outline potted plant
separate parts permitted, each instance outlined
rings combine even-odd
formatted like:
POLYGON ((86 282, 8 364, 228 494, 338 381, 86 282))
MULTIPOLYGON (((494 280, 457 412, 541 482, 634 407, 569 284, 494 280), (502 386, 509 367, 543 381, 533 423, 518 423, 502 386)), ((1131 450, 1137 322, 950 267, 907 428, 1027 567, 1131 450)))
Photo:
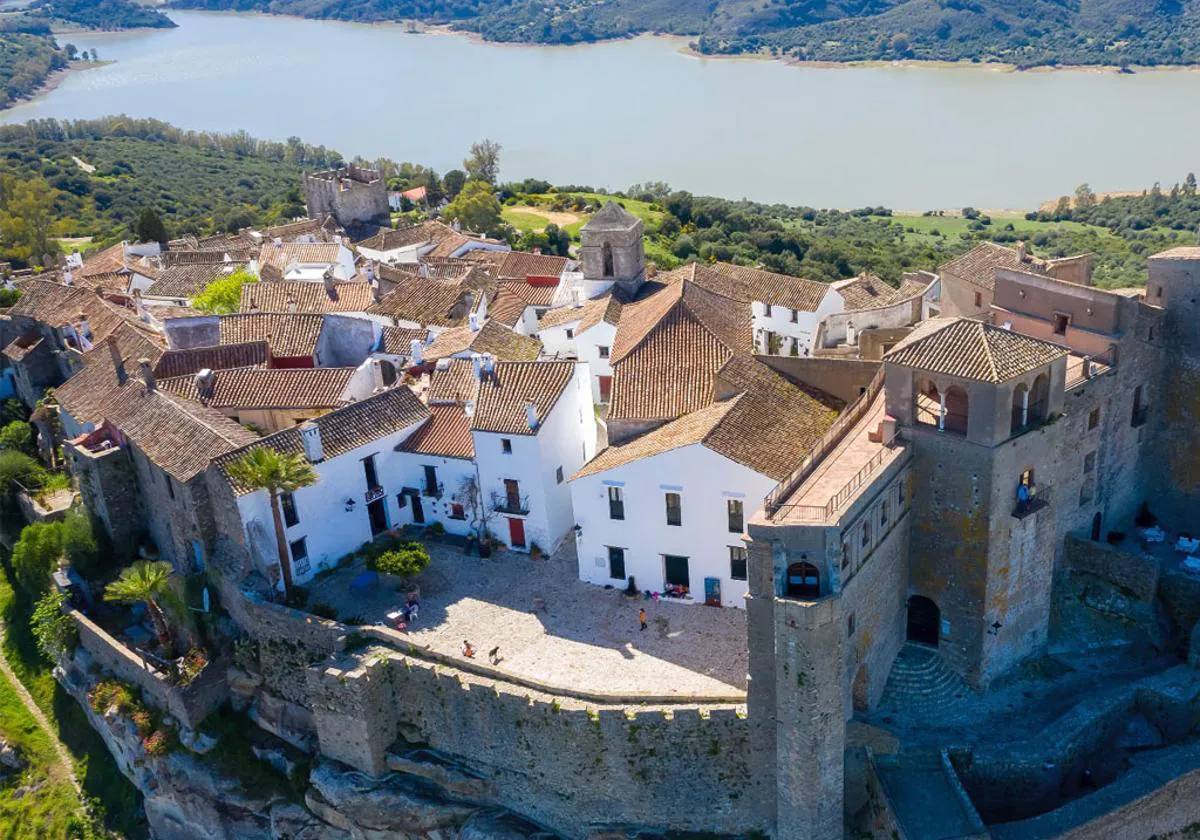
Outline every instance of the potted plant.
POLYGON ((530 557, 535 560, 541 559, 545 554, 537 542, 531 542, 530 547, 530 557))

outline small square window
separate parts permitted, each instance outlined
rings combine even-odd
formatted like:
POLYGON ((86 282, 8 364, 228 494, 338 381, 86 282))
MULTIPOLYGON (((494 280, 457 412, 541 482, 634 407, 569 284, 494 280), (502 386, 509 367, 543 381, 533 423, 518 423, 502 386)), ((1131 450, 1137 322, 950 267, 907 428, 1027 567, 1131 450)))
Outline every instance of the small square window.
POLYGON ((284 521, 286 527, 292 527, 298 524, 299 519, 295 504, 294 495, 289 492, 282 492, 280 495, 280 500, 284 521))
POLYGON ((306 538, 301 538, 291 542, 289 547, 293 562, 298 563, 302 560, 307 558, 307 553, 306 538))
POLYGON ((403 509, 407 507, 408 500, 406 494, 401 493, 396 496, 398 509, 403 509))
POLYGON ((888 503, 885 499, 881 504, 880 521, 881 529, 885 527, 888 523, 889 518, 888 503))
POLYGON ((979 292, 974 292, 974 305, 976 309, 982 308, 982 294, 979 292))
POLYGON ((850 542, 842 542, 842 551, 841 568, 844 570, 849 567, 851 558, 850 542))
POLYGON ((575 336, 574 330, 570 328, 565 330, 567 340, 574 339, 575 336))
POLYGON ((870 542, 870 527, 869 523, 863 525, 862 532, 862 546, 867 547, 870 542))
POLYGON ((732 580, 747 581, 747 549, 744 547, 738 547, 732 546, 729 548, 730 554, 730 577, 732 580))
POLYGON ((621 487, 611 486, 608 489, 608 495, 610 519, 615 520, 624 520, 624 508, 623 491, 621 487))
POLYGON ((799 310, 791 310, 791 315, 790 319, 791 323, 798 323, 799 310))
POLYGON ((744 505, 742 499, 729 499, 727 502, 727 528, 730 533, 742 533, 744 529, 744 505))
POLYGON ((625 552, 624 548, 614 547, 608 547, 609 575, 610 579, 623 580, 626 578, 625 565, 625 552))
POLYGON ((1068 326, 1070 322, 1070 316, 1063 313, 1053 313, 1053 330, 1056 335, 1065 335, 1068 326))
POLYGON ((771 304, 764 304, 764 317, 772 317, 772 312, 773 312, 771 304))
POLYGON ((847 637, 852 637, 855 633, 856 627, 855 614, 851 613, 847 619, 847 637))
POLYGON ((666 514, 666 524, 673 526, 681 526, 682 522, 681 509, 681 494, 673 492, 669 492, 665 494, 666 514))
POLYGON ((503 454, 512 454, 512 443, 511 439, 501 439, 501 446, 503 454))
POLYGON ((1100 420, 1100 408, 1095 408, 1089 413, 1088 418, 1087 428, 1089 431, 1097 428, 1100 420))
POLYGON ((610 352, 610 348, 607 346, 597 346, 597 349, 599 358, 609 358, 610 352))
POLYGON ((1156 298, 1161 299, 1163 295, 1163 288, 1161 285, 1156 288, 1156 298))
POLYGON ((563 468, 561 465, 556 468, 556 483, 561 484, 564 479, 564 473, 563 468))
POLYGON ((1091 473, 1095 470, 1096 456, 1096 452, 1095 451, 1088 453, 1085 457, 1083 470, 1085 474, 1091 473))

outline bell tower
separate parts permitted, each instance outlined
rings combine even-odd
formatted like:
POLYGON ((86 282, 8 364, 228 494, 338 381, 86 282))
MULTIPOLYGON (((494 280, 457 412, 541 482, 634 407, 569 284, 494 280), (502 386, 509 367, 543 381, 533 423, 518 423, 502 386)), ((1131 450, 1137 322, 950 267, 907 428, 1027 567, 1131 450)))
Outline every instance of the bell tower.
POLYGON ((599 296, 615 286, 631 299, 645 280, 645 263, 642 221, 611 200, 604 207, 590 218, 580 231, 582 245, 580 250, 586 295, 589 299, 599 296))

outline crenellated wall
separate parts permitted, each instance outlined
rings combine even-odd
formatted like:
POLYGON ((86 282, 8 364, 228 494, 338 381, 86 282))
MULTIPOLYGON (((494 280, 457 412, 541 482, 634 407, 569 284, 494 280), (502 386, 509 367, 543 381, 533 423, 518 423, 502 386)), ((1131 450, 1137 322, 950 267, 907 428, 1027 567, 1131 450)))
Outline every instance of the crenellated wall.
POLYGON ((322 753, 373 775, 386 772, 388 750, 398 737, 428 746, 466 762, 495 788, 495 803, 517 810, 569 836, 580 836, 593 827, 631 824, 668 829, 735 833, 762 829, 767 822, 761 804, 767 791, 749 748, 751 725, 743 706, 662 706, 633 711, 628 706, 595 707, 567 698, 556 698, 391 651, 372 649, 361 659, 309 669, 308 684, 322 753))

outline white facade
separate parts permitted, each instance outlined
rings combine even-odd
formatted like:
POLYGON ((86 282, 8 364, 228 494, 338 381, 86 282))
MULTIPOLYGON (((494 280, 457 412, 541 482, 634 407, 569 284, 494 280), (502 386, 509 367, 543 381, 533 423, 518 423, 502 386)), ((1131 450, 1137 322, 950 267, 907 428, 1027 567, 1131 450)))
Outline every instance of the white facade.
POLYGON ((823 297, 816 311, 812 312, 756 302, 751 303, 752 317, 752 331, 756 351, 760 354, 806 356, 811 354, 819 325, 827 315, 844 311, 844 301, 841 295, 831 289, 823 297), (772 352, 770 336, 776 336, 776 347, 772 352))
POLYGON ((535 435, 472 431, 483 501, 491 507, 494 501, 502 509, 494 513, 490 528, 496 537, 515 550, 528 550, 535 544, 545 551, 551 551, 573 527, 575 522, 568 479, 596 454, 596 425, 587 365, 577 364, 572 378, 547 417, 538 418, 539 425, 535 435), (508 505, 509 490, 515 486, 505 482, 516 482, 516 505, 508 505), (513 543, 523 533, 524 545, 513 543))
MULTIPOLYGON (((368 499, 381 501, 388 529, 411 522, 411 512, 401 507, 398 497, 406 485, 407 469, 406 454, 394 451, 395 446, 407 439, 422 424, 418 423, 338 456, 312 465, 320 478, 315 484, 297 490, 293 496, 296 524, 286 526, 285 533, 293 556, 292 573, 294 584, 305 584, 319 571, 334 566, 342 558, 373 538, 368 499), (372 493, 368 486, 364 460, 373 455, 379 490, 372 493), (304 552, 296 551, 302 539, 304 552)), ((268 494, 261 490, 238 497, 238 506, 249 542, 265 567, 277 565, 272 514, 268 494)))
POLYGON ((402 487, 417 491, 408 493, 404 498, 405 506, 398 511, 397 525, 430 525, 439 521, 447 533, 464 536, 472 533, 471 508, 465 485, 476 477, 476 465, 472 460, 401 451, 398 455, 398 478, 402 487))
POLYGON ((683 602, 705 604, 706 580, 718 580, 720 605, 743 608, 748 583, 733 577, 731 549, 744 549, 745 525, 777 482, 696 443, 577 479, 571 483, 573 508, 579 529, 578 558, 581 581, 623 588, 632 576, 639 591, 664 592, 666 557, 685 558, 690 594, 683 602), (680 525, 667 524, 667 493, 677 493, 680 498, 680 525), (609 548, 623 550, 624 576, 613 577, 609 548), (741 502, 741 530, 730 531, 730 502, 741 502), (613 519, 609 492, 620 495, 623 519, 613 519))
POLYGON ((537 332, 537 338, 542 342, 545 355, 558 358, 574 358, 587 364, 589 369, 593 403, 598 404, 606 403, 613 373, 610 361, 611 351, 618 327, 602 319, 581 334, 576 332, 581 321, 576 320, 546 328, 537 332))
POLYGON ((283 273, 283 279, 289 281, 299 281, 320 282, 324 280, 325 272, 331 269, 334 279, 338 281, 350 281, 356 274, 354 253, 344 244, 339 242, 336 260, 332 263, 324 262, 312 262, 308 263, 295 260, 289 262, 283 273))

